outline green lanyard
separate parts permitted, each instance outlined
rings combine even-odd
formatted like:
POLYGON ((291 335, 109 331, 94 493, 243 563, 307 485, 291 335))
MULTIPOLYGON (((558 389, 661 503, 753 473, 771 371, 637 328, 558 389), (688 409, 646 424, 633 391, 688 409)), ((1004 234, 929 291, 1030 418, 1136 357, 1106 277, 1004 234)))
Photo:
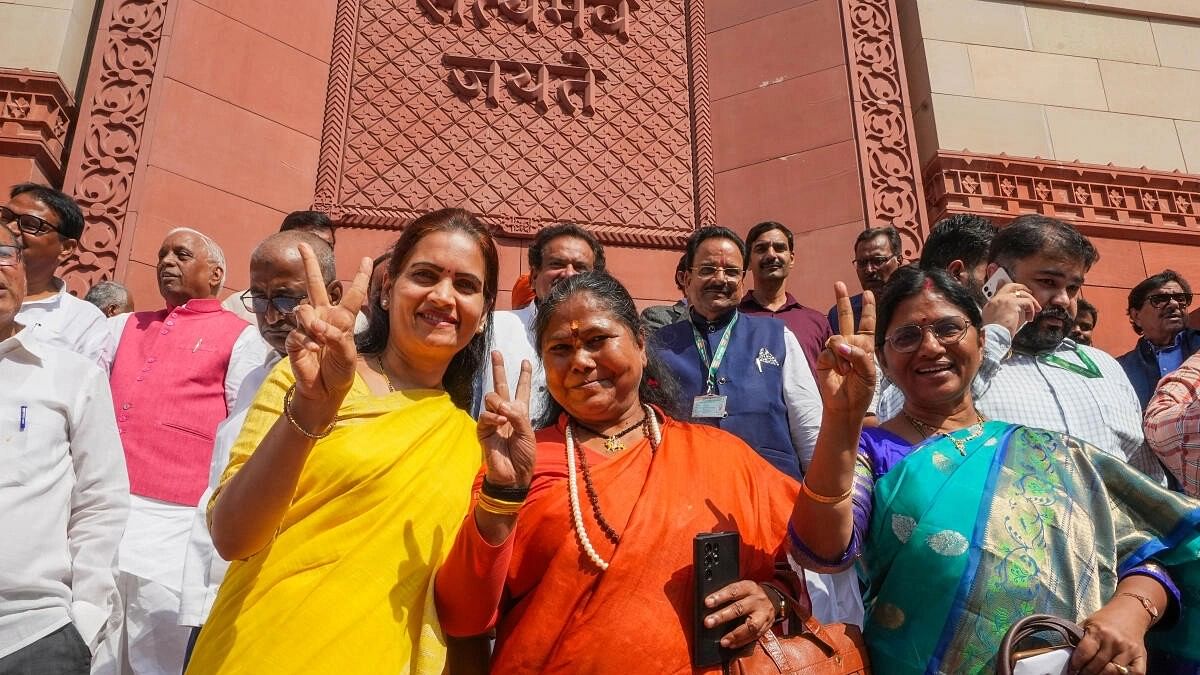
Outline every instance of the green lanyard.
POLYGON ((1100 370, 1093 360, 1082 350, 1076 345, 1074 352, 1083 365, 1076 364, 1065 360, 1052 353, 1044 354, 1037 357, 1039 361, 1049 366, 1063 369, 1090 379, 1102 378, 1103 376, 1100 370))
POLYGON ((706 394, 711 394, 715 387, 716 375, 727 349, 733 329, 738 319, 738 313, 735 311, 720 340, 713 354, 711 361, 708 356, 706 341, 696 328, 694 323, 689 320, 702 364, 707 370, 705 382, 706 394))

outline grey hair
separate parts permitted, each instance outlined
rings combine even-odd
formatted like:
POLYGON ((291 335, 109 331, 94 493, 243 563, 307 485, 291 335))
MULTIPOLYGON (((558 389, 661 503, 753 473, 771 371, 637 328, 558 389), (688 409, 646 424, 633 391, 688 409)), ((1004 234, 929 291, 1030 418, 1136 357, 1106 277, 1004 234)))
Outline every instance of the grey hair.
POLYGON ((112 281, 101 281, 90 288, 83 299, 102 309, 111 305, 123 305, 129 303, 129 291, 122 285, 112 281))
POLYGON ((223 285, 226 277, 227 271, 226 257, 222 249, 216 241, 209 236, 197 230, 187 227, 177 227, 168 231, 164 237, 164 241, 168 238, 177 233, 184 232, 195 235, 203 241, 208 251, 209 262, 220 268, 221 274, 217 285, 223 285))

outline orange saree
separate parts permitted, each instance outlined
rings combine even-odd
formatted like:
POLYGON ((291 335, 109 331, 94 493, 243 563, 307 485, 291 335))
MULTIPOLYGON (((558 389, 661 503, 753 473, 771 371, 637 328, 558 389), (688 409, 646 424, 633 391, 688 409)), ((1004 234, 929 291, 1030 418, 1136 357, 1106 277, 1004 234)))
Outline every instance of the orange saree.
POLYGON ((530 495, 519 515, 515 532, 500 548, 484 544, 470 515, 438 577, 439 616, 448 633, 483 633, 499 614, 492 673, 689 673, 693 597, 692 538, 699 532, 738 530, 741 536, 741 577, 762 581, 773 579, 776 559, 782 559, 788 518, 798 490, 797 484, 762 460, 738 438, 712 427, 687 424, 667 418, 662 425, 662 441, 656 453, 645 440, 613 458, 588 451, 588 462, 604 516, 621 537, 615 548, 605 539, 586 500, 582 476, 578 477, 586 528, 599 554, 611 564, 602 574, 581 551, 570 518, 563 423, 538 432, 538 452, 530 495))

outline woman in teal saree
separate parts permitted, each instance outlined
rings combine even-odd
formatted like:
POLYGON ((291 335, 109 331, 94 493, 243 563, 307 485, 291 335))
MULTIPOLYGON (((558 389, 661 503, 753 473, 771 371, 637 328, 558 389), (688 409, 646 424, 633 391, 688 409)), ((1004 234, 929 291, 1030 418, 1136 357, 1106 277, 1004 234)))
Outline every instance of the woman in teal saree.
POLYGON ((1063 434, 981 418, 971 400, 970 383, 979 365, 983 338, 979 310, 964 289, 946 273, 905 268, 896 273, 881 297, 878 336, 864 304, 865 333, 835 336, 817 369, 827 411, 821 434, 831 439, 817 447, 812 467, 823 461, 822 478, 833 464, 842 471, 842 481, 802 487, 791 532, 794 552, 804 565, 828 573, 848 566, 860 550, 860 571, 866 583, 867 620, 864 630, 874 672, 884 675, 995 673, 995 656, 1004 633, 1018 618, 1038 612, 1078 621, 1087 633, 1072 659, 1071 671, 1095 675, 1200 672, 1186 662, 1200 657, 1200 502, 1166 491, 1124 462, 1063 434), (905 412, 879 427, 854 433, 874 379, 868 355, 877 348, 884 369, 906 395, 905 412), (1171 667, 1149 665, 1146 644, 1172 663, 1171 667), (824 528, 804 527, 824 515, 824 528))

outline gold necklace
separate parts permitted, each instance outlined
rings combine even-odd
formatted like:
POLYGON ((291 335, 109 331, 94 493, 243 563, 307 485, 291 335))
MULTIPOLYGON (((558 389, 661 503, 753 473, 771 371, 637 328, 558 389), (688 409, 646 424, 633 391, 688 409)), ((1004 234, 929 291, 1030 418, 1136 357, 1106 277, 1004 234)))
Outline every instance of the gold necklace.
POLYGON ((951 436, 949 432, 942 431, 913 417, 906 411, 902 410, 901 413, 913 428, 925 438, 938 435, 943 437, 950 441, 962 456, 966 456, 966 444, 982 436, 985 418, 977 412, 977 422, 969 428, 971 433, 961 439, 951 436))
POLYGON ((603 439, 604 448, 607 454, 611 455, 624 450, 626 447, 621 439, 639 427, 643 427, 647 437, 649 437, 648 428, 648 424, 649 416, 647 415, 637 422, 625 429, 611 435, 606 435, 576 420, 571 420, 577 426, 603 439))
POLYGON ((380 373, 384 378, 390 393, 394 393, 396 390, 392 382, 392 379, 386 370, 382 358, 382 353, 375 355, 380 371, 380 373))

